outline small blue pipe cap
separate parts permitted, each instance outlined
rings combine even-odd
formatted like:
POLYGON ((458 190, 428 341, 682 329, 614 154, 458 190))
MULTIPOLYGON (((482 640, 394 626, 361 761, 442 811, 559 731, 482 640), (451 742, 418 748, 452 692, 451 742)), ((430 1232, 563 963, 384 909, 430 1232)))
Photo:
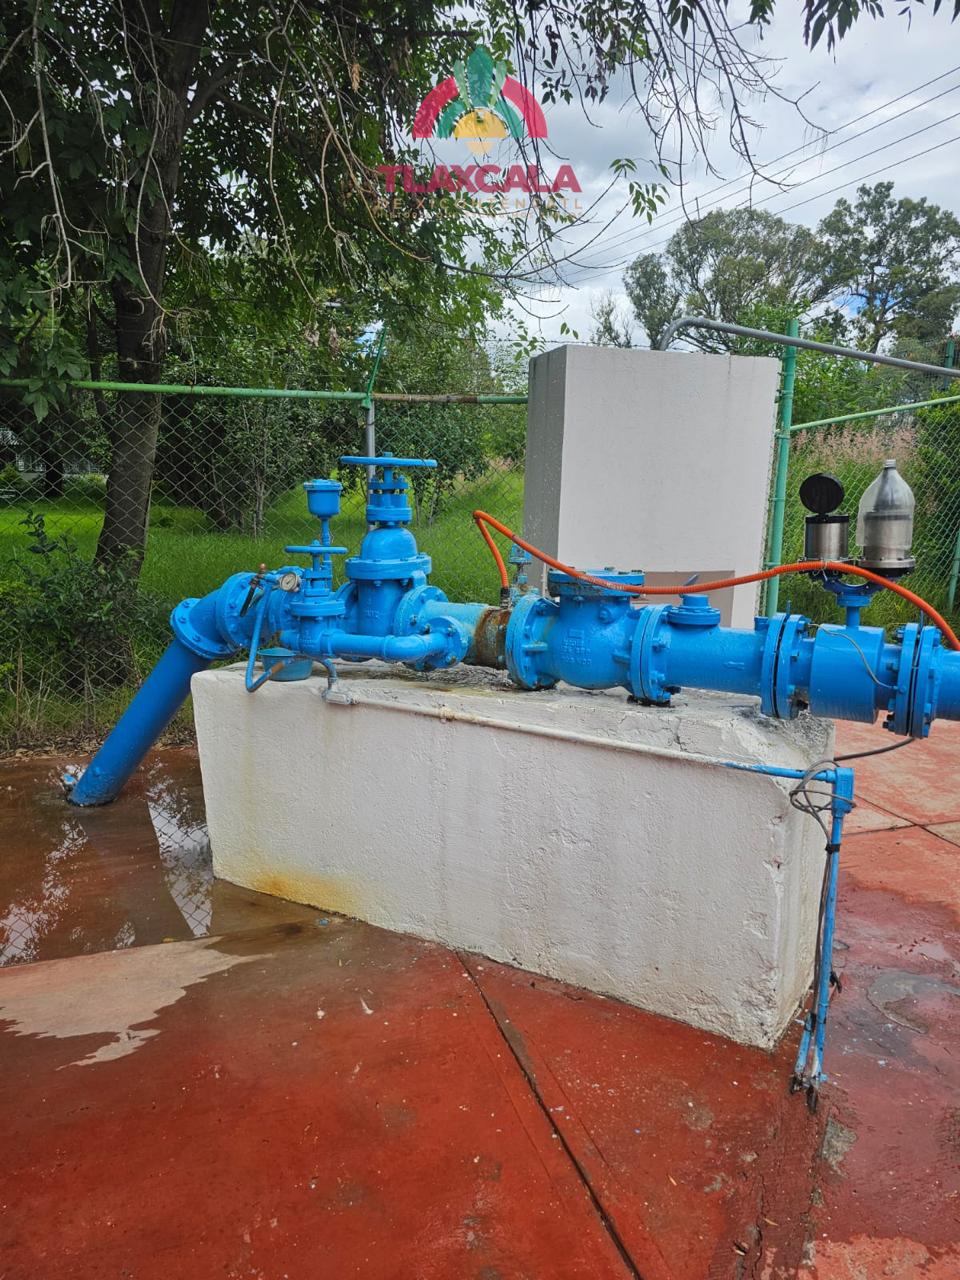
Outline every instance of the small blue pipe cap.
POLYGON ((328 518, 338 515, 340 511, 340 499, 342 488, 340 482, 330 479, 319 478, 304 482, 304 488, 306 492, 308 509, 313 516, 320 518, 328 518))

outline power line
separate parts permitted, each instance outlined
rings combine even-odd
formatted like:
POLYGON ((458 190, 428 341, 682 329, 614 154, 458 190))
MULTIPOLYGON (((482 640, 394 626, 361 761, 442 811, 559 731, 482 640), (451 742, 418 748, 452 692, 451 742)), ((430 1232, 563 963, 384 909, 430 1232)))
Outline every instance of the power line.
MULTIPOLYGON (((960 111, 907 134, 897 139, 854 157, 796 185, 794 191, 821 181, 832 174, 926 133, 960 117, 960 111)), ((858 178, 852 179, 829 191, 820 193, 805 200, 778 210, 773 211, 777 216, 858 182, 890 168, 892 164, 906 163, 919 157, 915 155, 899 161, 891 161, 879 169, 858 178)), ((609 265, 605 269, 569 282, 578 285, 603 276, 626 265, 628 258, 609 265)), ((745 201, 730 207, 731 210, 748 206, 755 207, 788 194, 777 191, 754 202, 745 201)), ((652 252, 666 245, 672 237, 668 236, 648 247, 646 252, 652 252)), ((599 265, 594 261, 578 265, 573 269, 589 271, 599 265)), ((925 155, 945 144, 938 144, 918 155, 925 155)))
MULTIPOLYGON (((628 242, 658 233, 667 227, 689 220, 682 211, 653 228, 629 229, 606 236, 600 236, 592 243, 598 246, 602 244, 612 246, 620 242, 628 242)), ((874 115, 895 105, 902 100, 959 71, 959 65, 912 89, 833 130, 828 132, 826 136, 833 136, 874 115)), ((848 138, 838 140, 817 153, 817 159, 876 130, 894 122, 887 118, 848 138)), ((703 208, 708 209, 720 203, 718 198, 704 205, 706 198, 741 180, 741 175, 703 193, 696 200, 699 212, 703 208)), ((915 104, 900 114, 899 119, 956 91, 960 85, 954 85, 929 98, 915 104)), ((768 162, 771 166, 816 144, 810 141, 768 162)), ((728 199, 753 189, 753 179, 746 185, 723 198, 728 199)), ((782 176, 796 165, 791 165, 773 173, 765 180, 772 181, 782 176)))
MULTIPOLYGON (((657 233, 673 225, 691 221, 682 214, 660 224, 657 228, 642 229, 638 231, 627 231, 611 237, 598 239, 593 246, 586 246, 597 248, 604 244, 612 247, 619 242, 619 246, 657 233)), ((881 147, 855 157, 825 172, 810 177, 797 184, 791 189, 795 190, 834 172, 850 163, 854 163, 887 148, 898 144, 942 123, 948 122, 956 116, 948 116, 932 123, 919 130, 888 143, 881 147)), ((888 120, 879 123, 869 129, 834 144, 820 153, 821 157, 831 151, 855 141, 864 137, 869 133, 893 122, 888 120)), ((735 208, 744 207, 748 205, 754 206, 765 203, 789 192, 775 191, 756 200, 751 198, 731 207, 735 208)), ((960 89, 960 85, 956 85, 916 105, 906 112, 902 113, 904 116, 912 111, 936 101, 960 89)), ((737 195, 752 189, 751 184, 730 195, 737 195)), ((719 199, 711 202, 704 208, 709 209, 722 203, 719 199)), ((595 263, 582 264, 588 268, 596 265, 595 263)), ((787 173, 786 168, 777 175, 787 173)), ((658 243, 667 243, 663 241, 658 243)))
POLYGON ((892 161, 866 174, 838 185, 826 191, 776 211, 778 215, 792 210, 845 189, 855 183, 861 182, 878 175, 890 169, 893 164, 905 164, 923 157, 954 143, 960 142, 960 134, 898 161, 892 161))

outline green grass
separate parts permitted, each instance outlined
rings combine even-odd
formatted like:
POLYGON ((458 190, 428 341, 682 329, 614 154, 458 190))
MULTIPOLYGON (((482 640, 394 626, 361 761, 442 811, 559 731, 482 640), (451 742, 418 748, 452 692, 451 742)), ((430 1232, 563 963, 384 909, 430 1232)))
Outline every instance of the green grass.
MULTIPOLYGON (((171 606, 186 596, 202 595, 218 586, 232 573, 256 568, 261 562, 273 567, 293 559, 306 563, 306 558, 284 556, 283 546, 308 542, 318 535, 319 523, 307 513, 303 491, 299 487, 283 495, 266 513, 264 535, 259 538, 215 531, 199 510, 173 507, 160 501, 153 503, 148 548, 140 579, 142 588, 171 606)), ((470 516, 473 509, 482 505, 514 528, 522 522, 523 472, 491 471, 487 476, 447 497, 434 521, 411 525, 421 549, 433 557, 432 581, 458 599, 496 600, 499 586, 493 562, 470 516)), ((20 523, 30 509, 44 515, 49 535, 67 534, 85 555, 93 555, 102 520, 102 509, 93 502, 67 498, 52 502, 21 503, 0 507, 0 564, 26 549, 26 532, 20 523)), ((341 515, 332 523, 335 540, 355 554, 365 531, 364 504, 359 493, 345 495, 341 515)))

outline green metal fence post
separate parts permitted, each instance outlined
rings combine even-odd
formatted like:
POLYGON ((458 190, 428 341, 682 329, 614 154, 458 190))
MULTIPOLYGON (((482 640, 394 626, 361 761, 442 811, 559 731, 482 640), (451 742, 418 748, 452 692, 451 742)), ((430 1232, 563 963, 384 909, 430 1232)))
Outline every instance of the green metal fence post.
MULTIPOLYGON (((782 379, 776 439, 777 446, 774 491, 771 509, 766 567, 770 568, 782 562, 783 540, 790 443, 790 432, 792 420, 797 354, 797 347, 786 348, 782 362, 782 379)), ((766 615, 771 616, 777 612, 779 595, 779 577, 769 580, 766 596, 766 615)), ((790 319, 786 331, 789 336, 799 336, 799 323, 797 319, 790 319)))
POLYGON ((948 589, 948 608, 952 611, 955 607, 958 583, 960 576, 960 527, 958 527, 955 543, 948 589))
MULTIPOLYGON (((955 368, 956 346, 955 340, 952 336, 948 338, 945 349, 945 354, 943 363, 945 368, 950 369, 955 368)), ((941 383, 941 389, 948 389, 950 385, 950 379, 945 377, 941 383)))
MULTIPOLYGON (((365 449, 368 457, 376 456, 375 405, 373 397, 373 388, 379 369, 383 353, 386 334, 386 322, 382 323, 373 364, 366 387, 362 403, 365 411, 365 449)), ((374 473, 374 469, 371 465, 367 470, 368 481, 372 480, 374 473)))

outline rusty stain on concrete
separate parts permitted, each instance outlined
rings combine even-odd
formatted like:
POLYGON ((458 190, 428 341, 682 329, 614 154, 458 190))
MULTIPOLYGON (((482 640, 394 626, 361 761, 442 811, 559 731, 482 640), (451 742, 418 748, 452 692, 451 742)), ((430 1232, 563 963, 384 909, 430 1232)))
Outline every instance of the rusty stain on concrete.
POLYGON ((362 891, 344 877, 328 877, 315 875, 309 872, 281 873, 265 871, 251 875, 248 887, 260 893, 350 917, 357 917, 363 914, 362 907, 363 900, 362 891))

